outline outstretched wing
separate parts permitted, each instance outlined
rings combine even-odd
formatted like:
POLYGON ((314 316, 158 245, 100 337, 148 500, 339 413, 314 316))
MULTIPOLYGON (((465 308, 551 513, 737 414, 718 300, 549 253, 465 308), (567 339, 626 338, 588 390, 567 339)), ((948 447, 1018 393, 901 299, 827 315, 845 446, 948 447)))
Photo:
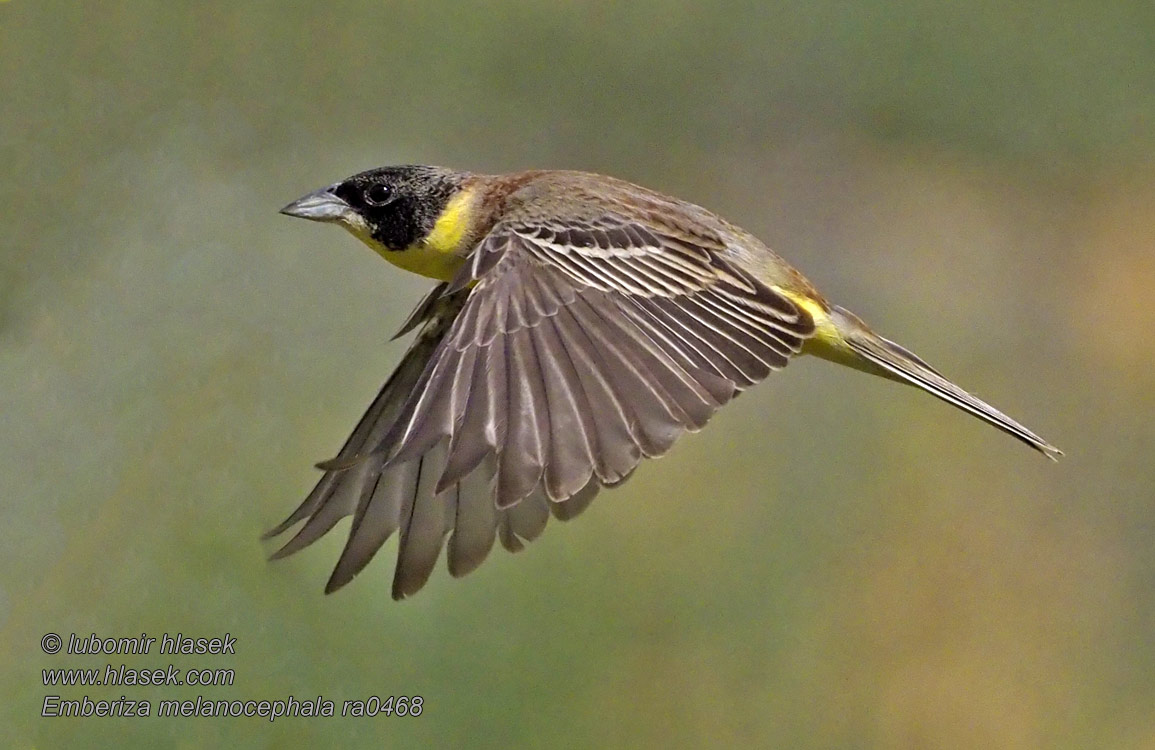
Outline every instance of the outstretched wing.
POLYGON ((416 592, 427 581, 447 533, 449 571, 457 577, 475 569, 489 553, 496 535, 513 551, 542 532, 550 514, 565 520, 582 511, 600 488, 623 482, 643 458, 662 455, 684 431, 700 429, 720 406, 788 361, 814 329, 812 320, 791 301, 727 260, 721 238, 665 228, 610 214, 592 222, 497 224, 452 284, 439 286, 414 313, 426 327, 336 458, 319 466, 327 471, 306 501, 270 535, 306 520, 300 532, 275 555, 288 555, 322 536, 344 515, 355 515, 348 541, 326 590, 335 590, 357 574, 395 530, 401 539, 392 595, 398 599, 416 592))

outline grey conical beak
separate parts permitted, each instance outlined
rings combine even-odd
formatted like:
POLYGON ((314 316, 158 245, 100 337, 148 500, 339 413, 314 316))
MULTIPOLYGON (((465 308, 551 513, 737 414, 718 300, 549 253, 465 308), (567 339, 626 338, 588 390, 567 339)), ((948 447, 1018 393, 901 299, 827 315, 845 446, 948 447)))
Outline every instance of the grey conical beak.
POLYGON ((334 186, 330 186, 307 194, 290 203, 280 210, 281 214, 322 222, 332 222, 350 219, 353 212, 349 204, 333 192, 334 186))

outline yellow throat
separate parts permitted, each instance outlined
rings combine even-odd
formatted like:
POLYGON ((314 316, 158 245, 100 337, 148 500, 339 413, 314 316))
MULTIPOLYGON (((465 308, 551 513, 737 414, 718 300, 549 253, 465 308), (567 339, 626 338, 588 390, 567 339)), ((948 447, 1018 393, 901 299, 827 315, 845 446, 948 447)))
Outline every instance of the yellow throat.
POLYGON ((349 228, 355 235, 386 260, 404 270, 441 281, 451 281, 465 259, 466 244, 476 199, 476 191, 468 188, 460 191, 450 199, 428 235, 407 248, 397 251, 386 248, 368 235, 367 231, 349 228))

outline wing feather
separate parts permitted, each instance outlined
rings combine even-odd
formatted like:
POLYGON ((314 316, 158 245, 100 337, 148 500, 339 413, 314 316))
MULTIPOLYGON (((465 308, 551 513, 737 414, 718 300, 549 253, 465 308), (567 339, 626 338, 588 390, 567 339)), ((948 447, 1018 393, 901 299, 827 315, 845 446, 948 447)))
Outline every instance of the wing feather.
POLYGON ((446 534, 454 516, 454 508, 450 507, 456 493, 452 491, 435 493, 436 484, 444 465, 445 446, 440 444, 413 463, 418 464, 419 477, 411 494, 407 494, 404 500, 397 561, 392 590, 393 599, 400 599, 416 593, 426 582, 436 564, 446 534))
POLYGON ((499 449, 496 490, 496 503, 499 508, 508 507, 529 494, 539 482, 543 474, 551 436, 549 407, 540 367, 529 331, 520 330, 507 335, 504 340, 509 373, 508 390, 509 394, 507 435, 505 444, 499 449))
POLYGON ((577 492, 587 484, 593 472, 597 447, 592 436, 592 427, 588 407, 578 374, 574 368, 565 344, 558 336, 552 318, 542 321, 531 340, 535 347, 541 364, 549 407, 551 436, 544 476, 548 497, 553 500, 564 500, 577 492))
POLYGON ((461 577, 476 569, 488 555, 494 543, 498 520, 498 512, 493 499, 492 479, 494 470, 492 466, 478 468, 455 486, 457 497, 453 532, 448 543, 447 560, 450 573, 455 577, 461 577))
POLYGON ((499 511, 502 515, 502 524, 506 531, 502 541, 508 550, 515 552, 524 547, 523 542, 532 542, 544 531, 550 515, 549 504, 544 486, 540 483, 532 493, 514 505, 499 511))
POLYGON ((565 351, 574 370, 578 375, 587 407, 582 412, 588 433, 594 436, 597 448, 593 451, 594 467, 598 479, 607 483, 617 482, 629 474, 641 460, 641 453, 631 427, 634 418, 595 357, 588 335, 577 323, 569 309, 563 309, 550 321, 555 329, 554 334, 564 345, 565 351))
MULTIPOLYGON (((375 481, 367 485, 367 496, 357 509, 346 545, 326 586, 326 592, 334 591, 347 583, 363 569, 389 537, 397 531, 400 519, 403 497, 413 493, 419 478, 419 461, 405 463, 384 471, 377 468, 375 481)), ((375 463, 366 460, 365 465, 372 472, 375 463)))

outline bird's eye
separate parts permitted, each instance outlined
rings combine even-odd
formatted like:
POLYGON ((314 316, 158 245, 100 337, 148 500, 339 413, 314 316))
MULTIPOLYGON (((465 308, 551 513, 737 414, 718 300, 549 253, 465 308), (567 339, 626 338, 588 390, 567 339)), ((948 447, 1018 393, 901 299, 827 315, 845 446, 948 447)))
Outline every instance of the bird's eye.
POLYGON ((374 206, 381 206, 388 202, 392 197, 392 191, 389 186, 379 183, 375 183, 366 189, 364 193, 364 197, 367 204, 374 206))

